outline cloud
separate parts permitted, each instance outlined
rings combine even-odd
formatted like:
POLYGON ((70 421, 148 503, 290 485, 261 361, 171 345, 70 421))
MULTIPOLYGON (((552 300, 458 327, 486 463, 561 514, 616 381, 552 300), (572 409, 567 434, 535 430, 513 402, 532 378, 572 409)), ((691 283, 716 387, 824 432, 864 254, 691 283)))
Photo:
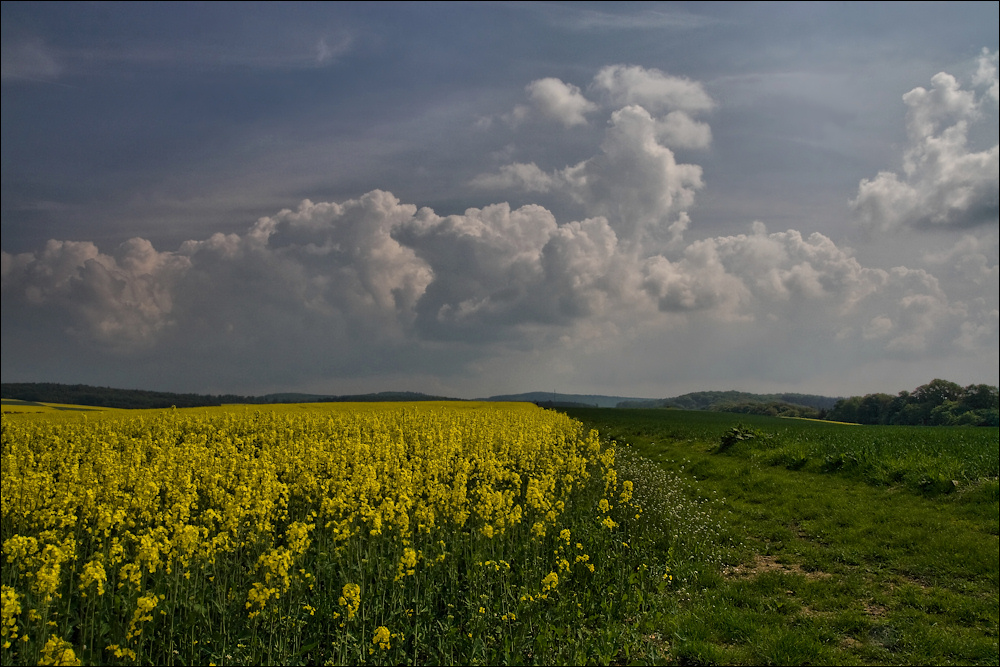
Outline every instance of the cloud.
MULTIPOLYGON (((694 204, 695 193, 703 187, 701 166, 678 162, 672 149, 703 149, 710 145, 712 136, 709 124, 695 120, 692 114, 712 108, 714 103, 699 83, 636 66, 615 65, 599 70, 590 88, 604 96, 606 102, 619 107, 612 111, 598 152, 586 160, 547 172, 534 162, 505 164, 496 172, 477 175, 470 183, 478 188, 560 194, 579 205, 584 217, 605 217, 621 242, 641 245, 645 243, 678 244, 691 219, 686 211, 694 204)), ((586 123, 585 115, 599 108, 584 97, 578 88, 554 78, 539 79, 527 86, 535 112, 557 120, 567 127, 586 123)), ((528 107, 518 106, 508 118, 524 119, 529 114, 528 107)))
POLYGON ((53 80, 59 77, 63 69, 56 55, 41 39, 36 38, 5 39, 0 52, 0 77, 4 80, 53 80))
POLYGON ((977 62, 977 70, 972 80, 975 85, 980 86, 986 86, 987 90, 984 97, 991 100, 995 106, 1000 104, 1000 82, 998 82, 998 60, 1000 60, 1000 52, 995 51, 991 54, 987 48, 983 48, 982 53, 977 62))
POLYGON ((533 163, 513 163, 501 166, 499 173, 478 175, 470 183, 475 187, 489 189, 517 189, 529 192, 549 192, 557 186, 559 179, 557 175, 551 175, 545 172, 533 163))
POLYGON ((547 13, 552 23, 573 30, 586 31, 652 30, 675 29, 692 29, 701 28, 712 24, 716 21, 709 17, 685 12, 653 10, 625 13, 613 13, 575 7, 560 6, 555 7, 534 8, 547 13))
POLYGON ((534 81, 526 87, 529 97, 536 109, 544 116, 558 121, 567 127, 587 124, 586 114, 595 111, 598 107, 583 96, 579 88, 571 84, 567 84, 556 78, 549 77, 534 81))
MULTIPOLYGON (((805 363, 818 347, 854 356, 916 358, 958 348, 976 351, 994 349, 997 332, 997 262, 980 239, 965 240, 932 258, 943 278, 923 269, 864 267, 851 253, 820 233, 804 236, 796 230, 770 233, 758 222, 750 234, 710 237, 662 251, 622 241, 610 221, 600 216, 560 223, 550 211, 536 204, 513 208, 505 202, 446 216, 402 202, 386 191, 374 191, 342 203, 309 201, 258 220, 242 234, 220 234, 183 243, 176 251, 158 251, 147 241, 134 238, 107 255, 90 242, 50 241, 40 253, 2 254, 2 292, 5 362, 35 339, 73 340, 74 364, 114 365, 123 359, 139 359, 151 369, 161 364, 184 377, 213 378, 227 388, 243 380, 301 382, 309 378, 418 373, 442 378, 503 362, 526 369, 570 362, 559 350, 595 355, 628 350, 628 341, 681 340, 696 347, 698 335, 741 336, 744 341, 756 340, 755 354, 775 364, 781 350, 805 363)), ((664 372, 681 361, 667 357, 655 361, 664 372)))
POLYGON ((702 170, 698 165, 678 163, 673 152, 658 141, 658 124, 643 107, 628 106, 613 113, 599 153, 592 158, 565 169, 560 173, 572 198, 583 203, 588 214, 606 216, 620 237, 626 240, 643 240, 648 233, 662 232, 694 203, 695 193, 703 187, 702 170))
POLYGON ((483 341, 523 334, 525 327, 566 326, 578 320, 603 317, 610 311, 634 302, 634 286, 638 281, 634 257, 621 251, 614 231, 602 217, 558 224, 551 212, 534 204, 513 210, 506 203, 467 211, 462 215, 441 217, 424 208, 414 219, 401 226, 395 236, 432 267, 434 278, 417 307, 422 334, 437 338, 474 337, 483 341))
POLYGON ((673 152, 659 141, 661 126, 643 107, 628 106, 613 113, 598 154, 577 164, 547 173, 534 164, 515 163, 501 167, 498 173, 478 175, 471 183, 480 187, 497 188, 515 188, 532 192, 559 192, 580 204, 588 217, 606 217, 620 240, 641 243, 651 238, 678 237, 688 223, 686 209, 693 205, 696 191, 703 187, 701 166, 678 163, 673 152))
POLYGON ((129 350, 154 344, 162 331, 173 324, 174 287, 190 266, 187 258, 169 253, 158 253, 147 240, 135 238, 122 244, 113 255, 101 254, 93 243, 50 240, 39 254, 27 253, 13 256, 3 252, 3 291, 5 299, 21 300, 32 306, 47 306, 61 315, 58 319, 66 333, 129 350))
POLYGON ((986 99, 996 100, 996 67, 989 64, 996 59, 995 53, 992 58, 982 56, 974 82, 980 86, 989 86, 984 95, 977 97, 975 91, 963 89, 956 78, 944 72, 936 74, 931 80, 931 89, 917 87, 902 97, 908 107, 907 126, 909 145, 904 154, 902 175, 888 171, 881 172, 873 179, 861 180, 857 198, 850 203, 857 223, 868 230, 881 231, 903 228, 922 229, 964 229, 997 224, 1000 213, 1000 146, 996 145, 981 151, 972 150, 968 145, 969 125, 980 122, 997 124, 997 116, 987 108, 986 99))
POLYGON ((657 69, 631 65, 613 65, 602 68, 595 76, 591 87, 594 91, 605 95, 612 106, 619 107, 630 105, 640 105, 655 114, 677 110, 689 113, 696 113, 711 110, 714 106, 714 102, 700 83, 686 78, 669 75, 657 69))
POLYGON ((696 121, 683 111, 672 111, 657 123, 657 135, 660 142, 669 147, 687 149, 701 149, 706 148, 711 144, 712 136, 710 126, 706 123, 696 121))
MULTIPOLYGON (((37 253, 2 254, 4 363, 9 373, 18 352, 38 339, 73 342, 71 364, 96 369, 126 362, 154 376, 164 368, 190 384, 203 377, 230 390, 245 390, 241 382, 300 385, 314 379, 390 376, 436 378, 476 374, 481 368, 530 378, 623 364, 646 378, 723 361, 769 377, 825 361, 836 367, 859 360, 943 358, 957 350, 996 356, 998 268, 995 236, 981 226, 910 267, 869 267, 827 235, 789 230, 774 232, 755 222, 749 233, 684 240, 697 194, 704 187, 701 166, 679 162, 673 150, 705 148, 711 143, 711 128, 695 116, 712 105, 698 99, 699 85, 652 70, 619 66, 604 69, 604 101, 628 102, 608 113, 599 146, 586 159, 547 170, 533 162, 513 162, 472 180, 478 188, 543 193, 573 204, 565 217, 537 204, 515 206, 503 201, 444 216, 378 189, 340 202, 304 200, 297 206, 262 217, 239 233, 205 235, 163 252, 144 239, 132 239, 109 253, 88 242, 51 241, 37 253)), ((918 89, 906 97, 913 144, 907 154, 906 188, 970 177, 960 147, 969 123, 982 121, 987 104, 946 75, 937 75, 930 90, 918 89)), ((555 79, 539 79, 529 86, 530 114, 542 114, 571 128, 596 111, 578 89, 555 79)), ((919 193, 932 205, 938 195, 919 193)))

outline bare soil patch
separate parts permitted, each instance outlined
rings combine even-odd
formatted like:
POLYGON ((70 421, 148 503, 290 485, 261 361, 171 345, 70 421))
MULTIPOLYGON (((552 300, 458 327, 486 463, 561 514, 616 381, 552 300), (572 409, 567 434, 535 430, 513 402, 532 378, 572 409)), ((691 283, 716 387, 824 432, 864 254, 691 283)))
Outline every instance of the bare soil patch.
POLYGON ((799 563, 786 563, 780 562, 773 556, 756 555, 752 564, 741 564, 726 568, 722 574, 728 578, 754 578, 766 572, 772 572, 776 571, 784 573, 801 575, 809 579, 827 579, 834 575, 821 571, 806 571, 799 563))

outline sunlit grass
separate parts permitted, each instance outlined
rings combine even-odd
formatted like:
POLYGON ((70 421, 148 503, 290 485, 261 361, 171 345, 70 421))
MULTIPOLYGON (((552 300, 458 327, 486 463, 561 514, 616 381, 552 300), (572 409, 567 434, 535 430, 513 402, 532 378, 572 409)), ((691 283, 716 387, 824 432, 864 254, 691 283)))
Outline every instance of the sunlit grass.
POLYGON ((720 533, 737 536, 721 554, 724 566, 704 569, 660 625, 659 632, 670 641, 671 659, 686 664, 996 664, 1000 615, 1000 561, 996 467, 997 429, 860 427, 802 424, 790 434, 787 420, 719 414, 658 410, 637 411, 572 409, 567 412, 634 449, 686 484, 675 486, 699 498, 717 496, 725 501, 709 506, 720 533), (915 475, 888 482, 878 476, 888 460, 909 473, 929 471, 943 478, 961 456, 969 455, 965 475, 943 493, 923 488, 915 475), (756 431, 753 438, 740 440, 720 453, 722 438, 735 427, 756 431), (858 466, 824 467, 825 457, 861 453, 858 466), (787 457, 789 444, 806 453, 804 465, 787 457))

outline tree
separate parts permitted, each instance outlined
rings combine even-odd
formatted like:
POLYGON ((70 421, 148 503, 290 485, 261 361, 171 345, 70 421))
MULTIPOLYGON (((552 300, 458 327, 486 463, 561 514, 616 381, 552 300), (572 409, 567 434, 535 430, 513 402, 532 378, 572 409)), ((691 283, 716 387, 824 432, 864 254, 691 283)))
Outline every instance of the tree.
POLYGON ((965 393, 962 387, 958 384, 940 379, 934 379, 929 383, 919 387, 910 395, 913 402, 924 404, 930 404, 931 409, 942 404, 946 401, 958 401, 962 399, 965 393))

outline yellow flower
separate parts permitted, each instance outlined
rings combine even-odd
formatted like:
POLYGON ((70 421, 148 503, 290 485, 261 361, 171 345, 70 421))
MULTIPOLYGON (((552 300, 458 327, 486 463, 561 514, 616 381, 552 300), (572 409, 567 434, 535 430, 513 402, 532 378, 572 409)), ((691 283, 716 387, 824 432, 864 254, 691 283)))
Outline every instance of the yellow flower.
POLYGON ((17 624, 17 616, 21 613, 22 609, 19 598, 20 597, 12 587, 4 585, 2 589, 2 623, 0 626, 0 632, 5 640, 4 647, 9 649, 9 641, 17 639, 19 628, 17 624))
POLYGON ((85 597, 87 590, 91 584, 96 584, 97 595, 100 596, 105 592, 104 585, 108 579, 102 563, 98 560, 94 560, 85 564, 80 575, 80 582, 79 587, 85 597))
POLYGON ((339 599, 338 604, 346 608, 348 621, 353 619, 360 605, 360 598, 361 590, 359 585, 352 583, 348 583, 343 586, 342 595, 339 599))
POLYGON ((77 658, 71 644, 65 640, 55 636, 51 636, 42 649, 42 653, 38 665, 82 665, 81 661, 77 658))
POLYGON ((373 637, 372 643, 378 645, 380 649, 386 650, 390 648, 391 633, 386 626, 379 626, 376 630, 373 637))

